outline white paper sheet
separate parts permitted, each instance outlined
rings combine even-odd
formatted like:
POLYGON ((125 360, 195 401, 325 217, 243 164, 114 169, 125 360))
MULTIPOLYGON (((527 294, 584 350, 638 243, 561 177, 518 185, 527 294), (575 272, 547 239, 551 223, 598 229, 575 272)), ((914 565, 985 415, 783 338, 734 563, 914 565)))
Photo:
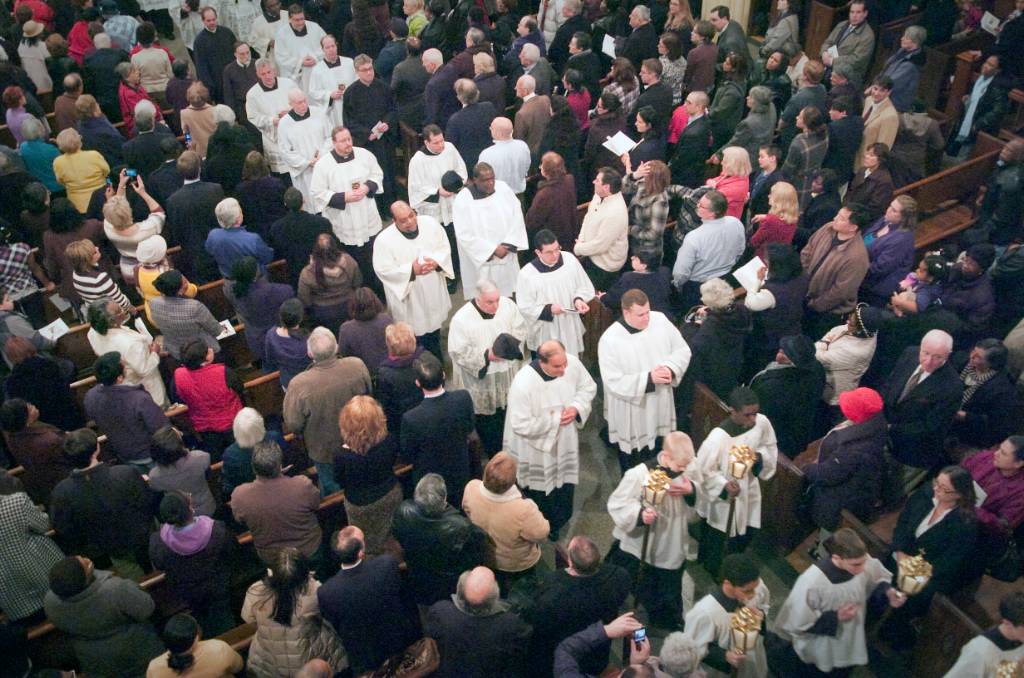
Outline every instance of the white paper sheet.
POLYGON ((986 10, 980 22, 981 28, 987 32, 995 36, 998 35, 998 29, 1000 22, 999 18, 986 10))
POLYGON ((621 131, 616 133, 613 137, 608 137, 602 146, 618 156, 629 152, 639 144, 621 131))
POLYGON ((230 320, 224 319, 219 324, 225 329, 217 337, 218 340, 237 334, 230 320))
POLYGON ((607 34, 604 37, 602 44, 602 52, 613 59, 616 58, 615 39, 611 36, 607 34))
POLYGON ((760 283, 757 274, 760 269, 766 265, 758 256, 754 256, 753 258, 737 270, 733 272, 733 277, 746 289, 748 293, 755 293, 760 287, 760 283))
POLYGON ((51 323, 38 330, 40 334, 50 340, 55 342, 62 336, 69 332, 69 327, 62 319, 58 318, 51 323))

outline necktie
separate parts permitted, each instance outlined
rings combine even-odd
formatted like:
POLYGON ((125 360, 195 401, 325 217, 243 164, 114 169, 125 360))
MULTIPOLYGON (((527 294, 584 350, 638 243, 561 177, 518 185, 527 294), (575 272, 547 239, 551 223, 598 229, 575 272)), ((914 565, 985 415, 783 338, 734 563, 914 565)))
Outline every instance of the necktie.
POLYGON ((897 402, 901 402, 907 398, 910 393, 920 382, 923 373, 919 366, 910 377, 904 387, 897 402))

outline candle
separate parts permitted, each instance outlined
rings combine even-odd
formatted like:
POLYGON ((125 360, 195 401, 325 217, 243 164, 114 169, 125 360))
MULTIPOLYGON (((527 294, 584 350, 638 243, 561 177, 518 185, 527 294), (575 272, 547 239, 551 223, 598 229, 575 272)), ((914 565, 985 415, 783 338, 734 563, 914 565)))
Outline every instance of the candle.
POLYGON ((747 445, 733 446, 729 452, 729 472, 731 477, 736 480, 740 480, 744 478, 756 462, 757 458, 756 453, 747 445))
POLYGON ((754 648, 758 639, 763 619, 763 614, 759 609, 748 607, 742 607, 730 616, 730 628, 731 650, 739 654, 745 654, 754 648))
POLYGON ((649 475, 643 489, 642 502, 650 506, 656 506, 660 504, 664 498, 669 484, 671 480, 665 472, 661 469, 654 469, 649 475))

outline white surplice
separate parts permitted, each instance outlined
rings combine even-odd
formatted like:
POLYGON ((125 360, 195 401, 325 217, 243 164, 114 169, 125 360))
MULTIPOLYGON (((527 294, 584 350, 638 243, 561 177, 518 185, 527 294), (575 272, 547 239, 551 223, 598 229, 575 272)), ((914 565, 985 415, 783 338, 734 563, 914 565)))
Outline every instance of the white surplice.
POLYGON ((315 165, 310 189, 317 211, 331 222, 335 234, 344 245, 361 246, 382 229, 382 222, 373 197, 369 194, 361 200, 346 204, 341 208, 330 207, 329 203, 335 194, 351 191, 354 184, 362 184, 371 180, 379 190, 383 182, 383 172, 374 155, 365 149, 354 146, 352 159, 340 163, 337 155, 332 151, 322 156, 315 165))
POLYGON ((268 90, 259 82, 252 86, 246 95, 246 118, 261 132, 264 149, 263 153, 274 173, 288 172, 287 164, 278 146, 278 124, 274 123, 278 114, 289 109, 288 92, 298 87, 290 78, 278 77, 274 89, 268 90))
POLYGON ((447 318, 451 303, 445 280, 454 278, 450 247, 443 227, 431 216, 417 215, 418 233, 414 238, 408 238, 393 224, 384 229, 374 241, 372 260, 374 270, 384 287, 389 312, 394 320, 409 323, 415 335, 419 336, 438 330, 447 318), (439 269, 421 276, 412 277, 412 263, 425 257, 430 258, 438 263, 439 269))
MULTIPOLYGON (((159 370, 160 355, 150 350, 154 338, 147 332, 143 333, 126 327, 112 327, 104 334, 100 334, 94 329, 89 330, 87 336, 90 345, 97 356, 116 351, 121 354, 124 368, 124 384, 129 385, 142 385, 151 396, 156 404, 164 407, 169 404, 164 383, 159 370)), ((146 329, 139 322, 137 326, 146 329)))
POLYGON ((313 212, 314 203, 310 189, 313 172, 312 160, 317 152, 322 156, 329 154, 332 147, 330 136, 330 124, 322 108, 310 105, 307 118, 296 120, 291 113, 282 118, 278 126, 278 146, 290 174, 293 186, 303 194, 304 209, 309 212, 313 212))
POLYGON ((311 56, 317 61, 321 60, 323 55, 320 41, 326 34, 322 28, 316 23, 307 19, 305 23, 304 35, 298 36, 285 18, 275 35, 274 56, 280 75, 290 78, 299 83, 304 92, 308 93, 312 66, 308 67, 303 66, 302 62, 306 57, 311 56))
MULTIPOLYGON (((731 615, 741 607, 731 601, 725 600, 732 610, 726 609, 719 597, 725 598, 721 591, 705 596, 697 602, 685 616, 684 635, 691 639, 697 647, 702 660, 708 653, 708 647, 713 643, 726 652, 731 649, 731 615)), ((747 653, 747 658, 733 675, 743 678, 765 678, 768 674, 767 660, 762 632, 753 651, 747 653)), ((759 581, 753 598, 745 606, 763 611, 766 620, 769 612, 770 593, 763 581, 759 581)), ((709 678, 727 678, 730 674, 719 671, 704 663, 702 667, 709 678)))
POLYGON ((526 335, 526 323, 514 301, 506 297, 501 297, 495 314, 491 317, 481 313, 472 300, 468 302, 454 314, 449 325, 447 346, 452 362, 452 389, 467 389, 473 399, 475 414, 493 415, 497 409, 506 408, 508 392, 514 377, 525 363, 521 360, 506 360, 490 361, 487 355, 497 337, 504 332, 521 341, 521 349, 526 335))
POLYGON ((517 480, 521 487, 548 493, 566 484, 577 484, 579 476, 579 444, 578 433, 588 418, 596 391, 596 384, 581 362, 571 355, 567 355, 567 367, 563 377, 553 378, 542 375, 539 361, 523 366, 513 380, 508 396, 508 405, 503 438, 504 447, 518 462, 517 480), (578 419, 564 426, 560 424, 562 409, 573 406, 578 411, 578 419))
POLYGON ((691 350, 676 327, 661 312, 651 311, 649 326, 640 332, 626 325, 621 321, 615 322, 602 334, 598 346, 598 356, 604 391, 604 411, 609 429, 609 440, 625 453, 647 447, 654 449, 656 438, 675 430, 676 418, 673 388, 679 385, 691 359, 691 350), (649 384, 649 373, 662 364, 673 372, 672 384, 649 384))
POLYGON ((258 0, 224 0, 220 3, 221 11, 218 17, 219 23, 232 30, 239 41, 251 44, 252 36, 252 31, 256 18, 262 14, 258 0))
POLYGON ((331 98, 331 93, 337 90, 339 85, 347 87, 357 79, 353 61, 350 57, 339 56, 338 62, 334 65, 330 65, 325 61, 319 61, 312 69, 309 80, 308 95, 310 102, 326 109, 328 118, 332 127, 343 125, 342 104, 341 98, 335 99, 331 98))
POLYGON ((461 155, 452 143, 446 141, 444 148, 438 155, 423 149, 416 152, 409 163, 408 178, 409 203, 420 214, 426 214, 434 217, 442 224, 452 224, 452 207, 456 196, 438 196, 443 176, 447 171, 455 171, 465 181, 467 177, 467 168, 461 155))
POLYGON ((262 11, 258 11, 250 28, 250 45, 260 56, 272 59, 274 58, 273 49, 271 45, 275 38, 277 29, 284 23, 287 23, 286 17, 286 13, 282 13, 281 18, 273 22, 269 22, 262 11))
MULTIPOLYGON (((713 528, 725 533, 729 510, 729 500, 722 500, 720 496, 731 477, 729 473, 729 452, 732 447, 746 445, 761 456, 762 464, 759 475, 755 476, 752 469, 738 483, 741 490, 735 499, 735 509, 730 537, 745 534, 748 527, 761 528, 761 491, 759 480, 770 480, 775 474, 778 455, 776 436, 770 421, 762 414, 757 414, 754 426, 739 435, 732 436, 719 426, 711 431, 698 450, 697 461, 703 484, 703 491, 699 496, 698 511, 713 528)), ((786 516, 775 518, 785 520, 786 516)))
POLYGON ((977 636, 964 645, 954 666, 945 674, 944 678, 995 678, 997 674, 997 668, 1001 662, 1019 662, 1024 660, 1024 644, 1012 647, 1015 643, 1002 636, 997 629, 992 629, 977 636), (1008 649, 1000 649, 996 642, 1005 643, 1008 649))
MULTIPOLYGON (((642 555, 644 527, 637 524, 641 509, 650 507, 641 502, 642 491, 652 471, 647 464, 638 464, 625 473, 617 487, 608 498, 607 509, 613 521, 613 537, 618 540, 621 550, 658 568, 672 570, 680 568, 686 560, 696 560, 698 553, 698 543, 688 532, 689 523, 697 520, 697 513, 686 501, 686 497, 666 495, 656 509, 658 516, 649 529, 647 553, 642 555)), ((699 491, 699 483, 691 478, 695 493, 699 491)))
POLYGON ((464 297, 468 300, 474 297, 477 281, 483 277, 495 282, 503 296, 510 296, 514 293, 519 267, 516 253, 510 251, 503 259, 492 256, 498 245, 509 244, 523 251, 528 245, 524 218, 520 201, 505 183, 495 180, 495 193, 479 199, 475 199, 471 187, 466 187, 456 195, 453 207, 453 216, 460 262, 460 273, 464 297))
POLYGON ((534 351, 545 341, 553 339, 560 340, 569 354, 579 356, 584 350, 584 327, 579 313, 575 311, 574 301, 579 298, 588 303, 594 298, 595 292, 592 282, 575 256, 568 252, 561 252, 559 262, 551 268, 536 258, 521 269, 517 278, 516 293, 517 303, 528 324, 527 346, 534 351), (555 303, 569 311, 558 315, 550 315, 550 320, 540 319, 546 307, 555 303))
POLYGON ((839 583, 833 583, 816 563, 800 575, 775 618, 775 633, 792 643, 796 653, 804 663, 812 664, 825 673, 837 668, 868 665, 865 628, 866 601, 878 585, 891 580, 892 573, 878 560, 869 555, 862 572, 839 583), (833 612, 850 603, 859 603, 855 617, 839 624, 837 632, 834 636, 807 632, 825 612, 833 612))

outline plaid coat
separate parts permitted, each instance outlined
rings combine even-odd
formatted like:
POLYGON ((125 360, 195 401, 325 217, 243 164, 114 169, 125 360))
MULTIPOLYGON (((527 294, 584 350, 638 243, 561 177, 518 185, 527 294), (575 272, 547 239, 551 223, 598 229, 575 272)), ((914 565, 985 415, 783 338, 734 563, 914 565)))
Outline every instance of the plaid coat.
POLYGON ((44 533, 51 527, 47 515, 37 507, 23 491, 0 496, 0 562, 4 563, 0 570, 0 608, 10 619, 17 620, 31 615, 42 608, 44 595, 49 588, 48 575, 50 568, 64 557, 57 545, 44 533))

